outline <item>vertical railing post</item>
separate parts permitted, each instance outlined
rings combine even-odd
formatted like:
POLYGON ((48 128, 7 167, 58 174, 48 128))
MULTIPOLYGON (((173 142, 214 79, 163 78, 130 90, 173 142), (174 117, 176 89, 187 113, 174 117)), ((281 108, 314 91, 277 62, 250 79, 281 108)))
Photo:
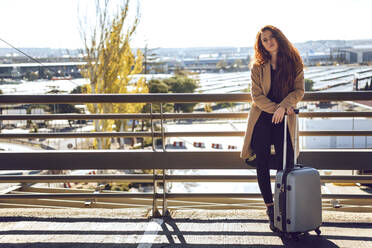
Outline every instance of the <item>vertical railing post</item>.
POLYGON ((150 113, 151 117, 150 119, 152 139, 152 148, 154 152, 155 150, 154 138, 154 134, 153 119, 153 107, 151 102, 150 105, 150 113))
MULTIPOLYGON (((163 217, 168 216, 169 214, 169 212, 167 208, 167 200, 166 195, 168 192, 167 193, 166 175, 166 171, 164 168, 162 171, 163 193, 163 204, 162 213, 163 217)), ((165 134, 163 124, 163 103, 160 103, 160 115, 162 139, 162 146, 163 152, 166 152, 165 145, 165 134)))
POLYGON ((168 211, 167 196, 167 192, 168 194, 167 190, 166 177, 167 176, 166 171, 167 170, 163 169, 163 173, 162 177, 163 181, 163 207, 162 211, 163 217, 170 216, 170 212, 168 211))
POLYGON ((163 124, 163 103, 160 103, 160 122, 161 126, 162 142, 162 149, 164 153, 165 151, 165 136, 163 124))
MULTIPOLYGON (((157 198, 158 194, 158 186, 157 173, 155 167, 153 170, 153 202, 152 213, 152 217, 160 217, 161 215, 158 209, 158 202, 157 198)), ((150 104, 150 108, 151 120, 150 118, 151 125, 152 143, 152 148, 154 152, 156 151, 156 147, 154 135, 154 123, 153 118, 154 120, 153 113, 153 106, 151 102, 150 104)))
POLYGON ((152 213, 152 217, 157 218, 157 217, 161 217, 160 211, 158 209, 158 204, 157 200, 158 192, 157 194, 158 182, 156 172, 155 168, 154 170, 153 168, 153 204, 152 213))

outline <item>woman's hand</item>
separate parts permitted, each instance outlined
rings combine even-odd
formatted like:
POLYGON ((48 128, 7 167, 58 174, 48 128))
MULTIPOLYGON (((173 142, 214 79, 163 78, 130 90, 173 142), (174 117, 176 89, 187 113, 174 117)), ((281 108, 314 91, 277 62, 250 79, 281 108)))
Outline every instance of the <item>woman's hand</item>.
POLYGON ((295 114, 293 107, 291 107, 287 109, 287 115, 295 114))
POLYGON ((279 107, 274 113, 272 119, 272 123, 277 124, 281 122, 282 122, 282 121, 284 117, 284 115, 286 111, 284 107, 279 107))

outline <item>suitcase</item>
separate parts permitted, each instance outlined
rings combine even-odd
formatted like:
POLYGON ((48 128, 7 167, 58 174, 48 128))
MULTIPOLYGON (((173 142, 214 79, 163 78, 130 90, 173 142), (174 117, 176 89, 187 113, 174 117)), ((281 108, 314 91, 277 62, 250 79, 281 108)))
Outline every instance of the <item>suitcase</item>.
MULTIPOLYGON (((275 182, 274 209, 274 227, 279 230, 280 233, 289 235, 297 240, 299 234, 314 230, 319 236, 321 232, 320 229, 322 222, 321 189, 320 175, 317 170, 313 168, 303 166, 296 163, 297 139, 297 132, 295 132, 294 166, 287 166, 286 162, 287 138, 287 117, 285 114, 284 121, 284 136, 283 159, 283 170, 278 171, 275 182)), ((298 124, 298 110, 295 110, 296 118, 296 128, 298 124)))

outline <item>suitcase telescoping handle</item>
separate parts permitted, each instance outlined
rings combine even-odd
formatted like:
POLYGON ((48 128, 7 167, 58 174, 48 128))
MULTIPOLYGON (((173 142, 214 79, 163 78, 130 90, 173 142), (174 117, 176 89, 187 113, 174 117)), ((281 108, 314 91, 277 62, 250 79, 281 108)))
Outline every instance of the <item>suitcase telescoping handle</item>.
MULTIPOLYGON (((283 170, 285 170, 287 165, 286 163, 287 151, 287 124, 288 120, 287 115, 285 112, 284 121, 284 135, 283 154, 283 170)), ((297 149, 297 129, 298 121, 299 109, 294 109, 294 112, 296 116, 295 126, 294 147, 294 159, 293 161, 295 165, 297 162, 297 155, 296 157, 297 149)))

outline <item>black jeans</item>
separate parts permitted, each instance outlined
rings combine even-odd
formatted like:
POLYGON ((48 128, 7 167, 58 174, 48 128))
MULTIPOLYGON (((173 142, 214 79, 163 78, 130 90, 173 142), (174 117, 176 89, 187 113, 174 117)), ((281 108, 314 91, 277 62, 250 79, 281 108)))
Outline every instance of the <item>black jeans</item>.
MULTIPOLYGON (((262 111, 256 124, 253 131, 251 144, 252 148, 256 154, 257 164, 257 178, 260 190, 265 203, 268 204, 273 203, 270 176, 270 168, 269 164, 270 160, 271 144, 273 144, 275 148, 275 158, 274 160, 277 170, 282 169, 283 161, 284 125, 284 117, 282 122, 277 124, 272 123, 272 114, 262 111)), ((293 166, 293 159, 294 155, 289 132, 287 132, 287 166, 293 166)))

